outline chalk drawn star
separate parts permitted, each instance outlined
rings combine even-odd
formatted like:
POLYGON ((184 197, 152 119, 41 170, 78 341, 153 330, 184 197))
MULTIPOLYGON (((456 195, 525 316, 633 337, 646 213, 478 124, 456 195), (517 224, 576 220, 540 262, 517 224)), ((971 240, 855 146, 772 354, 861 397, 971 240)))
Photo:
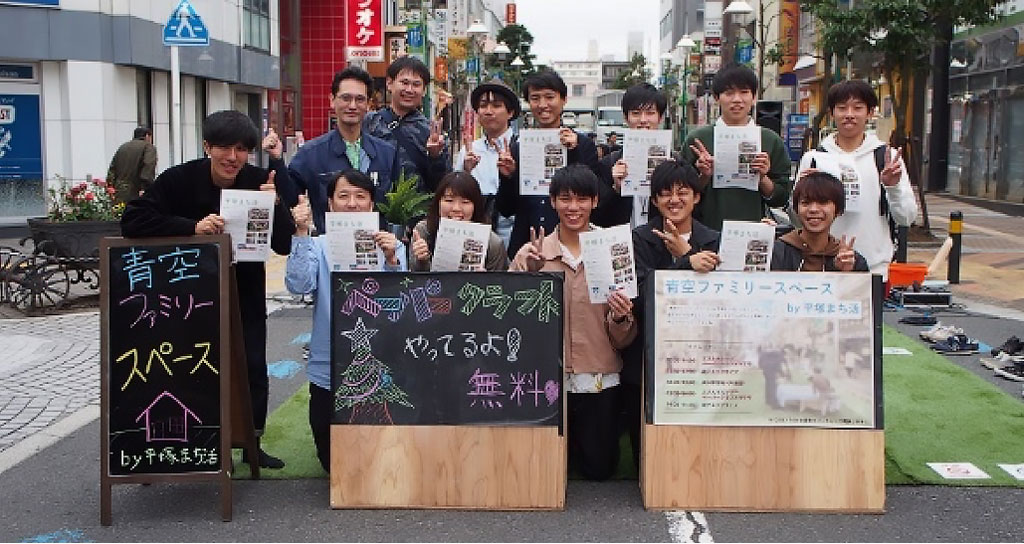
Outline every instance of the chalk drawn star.
POLYGON ((374 336, 378 331, 378 329, 370 329, 365 326, 361 317, 358 319, 354 329, 346 331, 342 331, 341 335, 349 338, 352 342, 352 352, 356 352, 359 348, 364 347, 370 350, 370 338, 374 336))
POLYGON ((401 284, 403 288, 406 288, 413 283, 415 283, 413 279, 409 277, 406 277, 401 280, 400 284, 401 284))
POLYGON ((339 287, 338 292, 342 292, 346 293, 350 290, 349 289, 353 282, 349 281, 341 280, 339 280, 338 285, 339 283, 339 287))

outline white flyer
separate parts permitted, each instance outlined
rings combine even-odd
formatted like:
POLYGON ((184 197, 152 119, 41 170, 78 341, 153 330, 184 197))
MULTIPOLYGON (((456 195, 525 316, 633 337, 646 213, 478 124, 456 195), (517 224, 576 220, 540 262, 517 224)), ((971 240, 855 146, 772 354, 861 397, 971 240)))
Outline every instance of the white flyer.
POLYGON ((945 479, 990 479, 989 475, 972 463, 966 462, 955 462, 945 463, 931 462, 925 464, 945 479))
POLYGON ((844 188, 846 212, 855 212, 859 211, 862 192, 861 180, 853 162, 850 158, 830 153, 814 152, 813 161, 816 169, 831 174, 839 179, 842 183, 844 188))
POLYGON ((715 125, 713 188, 740 188, 754 191, 758 189, 759 175, 751 169, 751 163, 756 155, 761 151, 761 128, 755 125, 737 126, 725 126, 715 125))
POLYGON ((719 254, 721 262, 717 270, 724 271, 768 271, 770 266, 775 235, 775 228, 768 224, 757 222, 724 221, 722 227, 719 254))
POLYGON ((524 129, 519 132, 519 161, 520 195, 548 196, 551 179, 557 169, 564 167, 567 163, 567 148, 561 144, 559 136, 559 129, 524 129))
POLYGON ((612 291, 622 291, 628 298, 636 298, 638 291, 631 228, 626 224, 603 229, 596 229, 580 234, 581 253, 591 303, 605 303, 612 291))
POLYGON ((491 229, 491 225, 465 221, 461 221, 444 218, 440 218, 431 263, 431 271, 477 271, 483 269, 489 242, 491 229))
POLYGON ((1003 464, 1001 463, 997 465, 1005 471, 1014 478, 1018 480, 1024 480, 1024 464, 1003 464))
POLYGON ((650 186, 653 170, 660 164, 670 158, 670 154, 672 142, 672 130, 652 130, 626 129, 624 137, 622 160, 626 162, 627 168, 627 176, 623 182, 620 195, 625 196, 650 196, 651 192, 650 186))
POLYGON ((233 262, 265 262, 269 258, 271 234, 274 216, 275 193, 267 191, 225 189, 221 191, 220 210, 219 215, 224 219, 225 225, 224 230, 231 236, 232 254, 233 262))
POLYGON ((326 246, 330 271, 376 271, 382 269, 385 257, 373 238, 379 231, 379 214, 375 212, 325 212, 326 246))

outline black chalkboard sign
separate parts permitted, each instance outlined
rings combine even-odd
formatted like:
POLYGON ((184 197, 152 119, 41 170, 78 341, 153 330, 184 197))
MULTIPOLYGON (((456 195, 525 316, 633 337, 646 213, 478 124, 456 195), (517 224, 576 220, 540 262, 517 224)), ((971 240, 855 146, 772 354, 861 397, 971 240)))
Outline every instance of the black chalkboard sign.
POLYGON ((226 352, 228 313, 227 280, 230 247, 226 236, 205 239, 191 238, 105 241, 102 253, 103 412, 106 465, 105 475, 120 476, 220 472, 225 465, 225 401, 228 368, 226 352))
POLYGON ((331 421, 336 424, 403 425, 447 425, 468 424, 561 426, 562 417, 563 373, 562 365, 563 303, 562 275, 556 274, 453 272, 442 273, 336 272, 332 274, 331 373, 335 410, 331 421))

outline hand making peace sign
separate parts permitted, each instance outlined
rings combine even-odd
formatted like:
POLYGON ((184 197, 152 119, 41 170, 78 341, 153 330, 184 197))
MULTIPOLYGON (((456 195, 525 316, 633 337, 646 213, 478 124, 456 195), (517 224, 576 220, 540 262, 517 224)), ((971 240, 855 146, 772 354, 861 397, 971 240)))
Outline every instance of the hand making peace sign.
POLYGON ((690 145, 690 149, 697 157, 695 165, 702 177, 709 177, 713 174, 714 162, 714 157, 709 152, 701 140, 695 139, 693 144, 690 145))
POLYGON ((840 271, 845 272, 849 272, 853 270, 855 262, 855 253, 853 248, 856 237, 851 237, 847 242, 847 237, 843 235, 839 244, 839 250, 834 259, 835 267, 840 271))
POLYGON ((444 137, 441 128, 441 124, 440 120, 435 119, 430 121, 430 134, 426 143, 426 147, 428 154, 432 157, 436 157, 440 155, 444 147, 444 137))
POLYGON ((897 185, 901 179, 902 173, 902 163, 901 159, 902 148, 896 148, 895 157, 891 151, 891 147, 887 145, 885 149, 885 158, 884 167, 880 174, 880 180, 882 184, 888 187, 897 185))

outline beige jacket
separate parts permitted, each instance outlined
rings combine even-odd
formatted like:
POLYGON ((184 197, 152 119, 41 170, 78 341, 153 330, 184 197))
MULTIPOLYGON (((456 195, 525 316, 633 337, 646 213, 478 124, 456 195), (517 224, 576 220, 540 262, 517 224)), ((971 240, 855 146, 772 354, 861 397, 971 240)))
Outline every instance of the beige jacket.
MULTIPOLYGON (((562 261, 562 252, 557 230, 544 238, 541 252, 546 261, 541 271, 564 272, 563 337, 565 371, 569 373, 617 373, 621 371, 622 361, 618 350, 628 346, 637 335, 637 325, 631 314, 621 323, 614 323, 607 303, 595 304, 590 302, 583 263, 575 271, 562 261)), ((520 252, 513 260, 509 271, 528 271, 525 255, 520 252)))

